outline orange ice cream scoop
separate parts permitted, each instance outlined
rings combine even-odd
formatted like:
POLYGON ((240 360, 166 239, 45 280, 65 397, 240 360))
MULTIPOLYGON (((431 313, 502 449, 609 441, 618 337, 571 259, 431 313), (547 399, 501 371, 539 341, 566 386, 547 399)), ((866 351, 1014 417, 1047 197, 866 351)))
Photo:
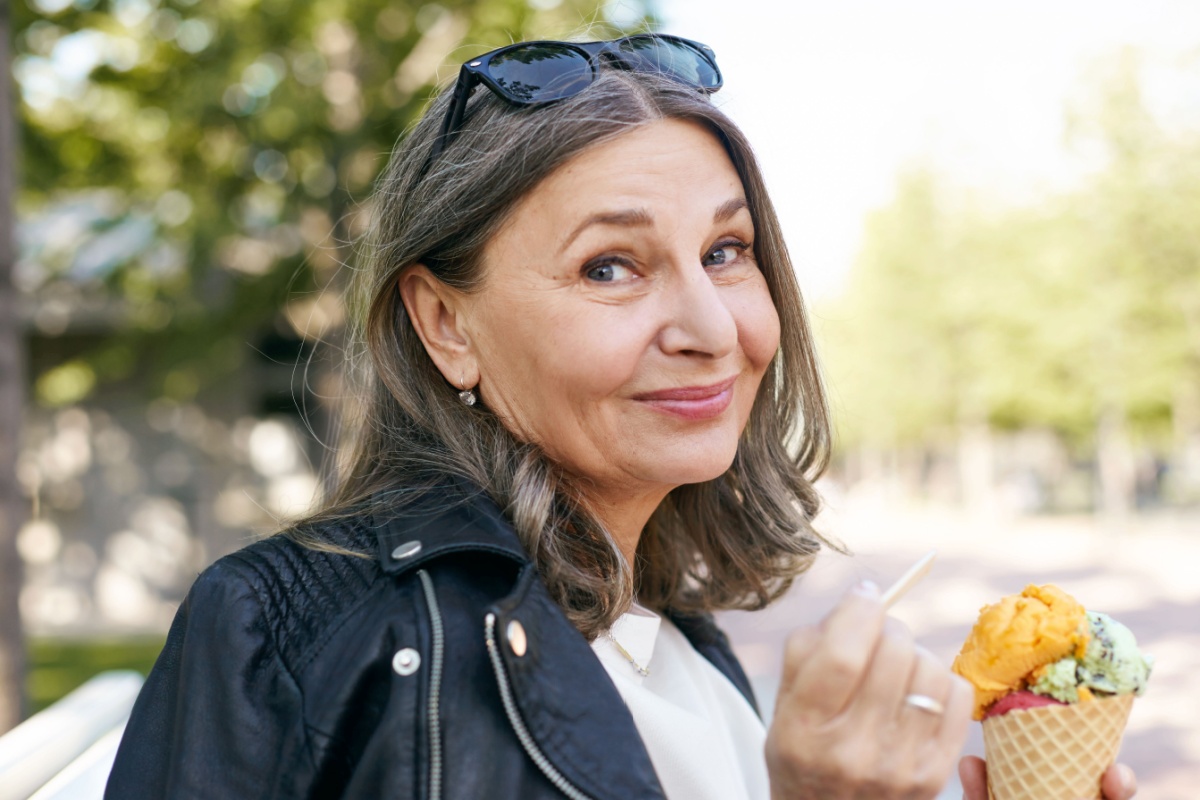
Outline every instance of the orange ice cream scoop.
POLYGON ((1010 595, 982 609, 978 620, 952 666, 953 671, 965 678, 975 686, 975 720, 982 719, 988 707, 1001 697, 1023 688, 1028 677, 1035 669, 1070 655, 1082 658, 1088 642, 1089 628, 1085 608, 1055 585, 1028 585, 1020 595, 1010 595))

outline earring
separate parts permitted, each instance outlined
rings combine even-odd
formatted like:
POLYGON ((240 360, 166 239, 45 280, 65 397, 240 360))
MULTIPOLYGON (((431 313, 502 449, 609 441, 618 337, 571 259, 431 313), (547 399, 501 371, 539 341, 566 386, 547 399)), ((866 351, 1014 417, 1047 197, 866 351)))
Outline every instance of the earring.
POLYGON ((458 397, 463 404, 469 407, 475 405, 477 398, 474 392, 470 389, 465 388, 465 376, 460 379, 460 386, 462 390, 458 393, 458 397))

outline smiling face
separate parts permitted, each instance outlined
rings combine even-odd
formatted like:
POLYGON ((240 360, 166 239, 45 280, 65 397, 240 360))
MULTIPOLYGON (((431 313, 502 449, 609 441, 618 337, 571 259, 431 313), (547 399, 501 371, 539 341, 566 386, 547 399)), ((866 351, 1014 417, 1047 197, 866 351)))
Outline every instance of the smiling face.
POLYGON ((539 443, 555 461, 585 480, 603 503, 627 496, 663 495, 676 486, 713 479, 729 468, 764 374, 779 344, 779 319, 753 254, 754 228, 739 176, 716 137, 695 123, 668 120, 652 123, 584 152, 555 172, 520 202, 509 221, 485 248, 482 288, 463 297, 460 327, 473 355, 481 399, 522 439, 539 443))

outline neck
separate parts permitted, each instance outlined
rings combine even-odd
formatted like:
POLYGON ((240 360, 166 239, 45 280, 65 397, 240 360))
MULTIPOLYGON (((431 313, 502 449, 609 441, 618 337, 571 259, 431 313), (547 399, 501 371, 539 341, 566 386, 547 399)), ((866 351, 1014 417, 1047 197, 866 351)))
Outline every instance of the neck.
POLYGON ((613 538, 628 564, 632 567, 641 535, 650 517, 671 489, 667 488, 635 494, 626 490, 611 495, 597 494, 590 498, 594 512, 613 538))

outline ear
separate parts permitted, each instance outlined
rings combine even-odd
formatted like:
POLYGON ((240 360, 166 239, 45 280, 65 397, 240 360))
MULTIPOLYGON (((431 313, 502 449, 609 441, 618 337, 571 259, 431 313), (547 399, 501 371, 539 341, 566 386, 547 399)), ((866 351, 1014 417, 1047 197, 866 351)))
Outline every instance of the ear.
POLYGON ((443 283, 424 264, 415 264, 405 269, 397 279, 400 295, 413 326, 437 368, 452 386, 468 389, 478 385, 478 361, 464 329, 466 297, 463 293, 443 283))

